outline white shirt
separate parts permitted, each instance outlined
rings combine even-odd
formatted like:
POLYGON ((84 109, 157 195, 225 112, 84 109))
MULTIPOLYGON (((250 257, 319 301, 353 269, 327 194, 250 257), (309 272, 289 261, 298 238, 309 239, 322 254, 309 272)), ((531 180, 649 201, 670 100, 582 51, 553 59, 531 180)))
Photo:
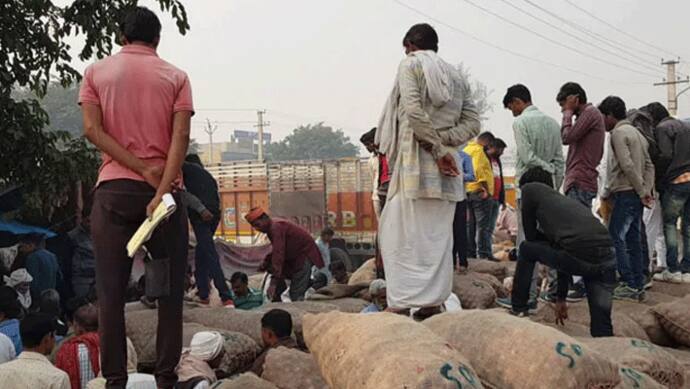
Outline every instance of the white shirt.
POLYGON ((0 364, 14 360, 16 358, 16 354, 14 346, 12 342, 9 337, 4 334, 0 333, 0 364))
POLYGON ((4 389, 23 389, 30 388, 53 389, 71 389, 69 378, 67 373, 53 366, 45 356, 34 352, 24 351, 15 360, 0 365, 0 382, 4 389))

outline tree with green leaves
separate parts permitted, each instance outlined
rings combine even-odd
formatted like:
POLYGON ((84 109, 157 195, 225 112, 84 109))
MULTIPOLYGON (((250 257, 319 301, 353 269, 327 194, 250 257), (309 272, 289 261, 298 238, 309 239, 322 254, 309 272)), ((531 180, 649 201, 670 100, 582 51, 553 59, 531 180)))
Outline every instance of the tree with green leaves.
POLYGON ((324 160, 358 156, 358 149, 343 132, 342 130, 335 130, 331 127, 325 125, 321 122, 316 124, 304 125, 294 129, 292 133, 279 142, 271 143, 267 148, 268 159, 276 161, 301 160, 324 160))
POLYGON ((79 86, 75 84, 64 87, 58 83, 53 82, 49 86, 45 95, 39 98, 36 94, 27 89, 22 89, 14 92, 14 96, 16 100, 38 99, 42 108, 48 116, 49 122, 43 130, 58 131, 66 131, 74 138, 82 136, 82 119, 80 107, 74 103, 78 100, 79 86))
MULTIPOLYGON (((80 49, 77 59, 84 61, 105 57, 111 53, 119 37, 119 22, 129 8, 137 5, 138 0, 114 0, 108 1, 76 0, 66 5, 59 5, 49 0, 17 0, 0 4, 0 105, 0 156, 0 189, 17 186, 23 189, 24 203, 19 216, 23 221, 43 225, 51 225, 70 215, 64 206, 75 182, 81 181, 88 185, 95 180, 98 163, 96 152, 81 138, 72 138, 63 128, 47 131, 52 119, 38 101, 45 96, 51 83, 55 82, 65 87, 75 85, 82 76, 72 65, 72 49, 69 42, 80 36, 85 43, 80 49)), ((180 0, 156 0, 162 11, 169 12, 176 21, 179 32, 183 35, 189 28, 186 11, 180 0)))
POLYGON ((469 70, 462 62, 457 67, 457 68, 462 77, 467 80, 471 88, 471 98, 475 103, 478 112, 482 120, 486 119, 485 115, 493 110, 493 106, 488 100, 489 95, 494 91, 488 89, 484 83, 478 80, 473 80, 473 79, 469 70))

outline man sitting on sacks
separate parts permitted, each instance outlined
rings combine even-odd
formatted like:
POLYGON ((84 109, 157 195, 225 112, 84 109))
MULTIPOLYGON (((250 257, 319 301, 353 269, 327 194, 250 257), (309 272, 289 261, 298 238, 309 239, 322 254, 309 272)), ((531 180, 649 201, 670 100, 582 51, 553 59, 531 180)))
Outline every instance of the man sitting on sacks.
POLYGON ((214 372, 220 365, 225 354, 224 345, 224 339, 222 335, 215 331, 202 331, 195 334, 191 341, 189 349, 183 352, 176 370, 178 377, 178 383, 175 388, 180 389, 205 389, 209 388, 211 384, 217 381, 216 373, 214 372))
POLYGON ((262 376, 263 368, 268 352, 272 349, 280 347, 293 348, 298 348, 296 341, 291 337, 292 331, 292 319, 290 313, 281 309, 273 309, 264 314, 261 320, 262 332, 262 340, 265 347, 264 351, 257 357, 250 370, 258 376, 262 376))
POLYGON ((286 281, 290 281, 289 296, 292 302, 304 300, 306 292, 310 285, 311 266, 321 269, 325 266, 319 250, 310 234, 300 226, 286 220, 275 218, 270 218, 263 209, 257 207, 252 209, 245 215, 245 219, 251 224, 253 228, 267 235, 272 244, 272 252, 266 258, 258 271, 266 271, 272 276, 267 293, 267 298, 274 302, 279 302, 281 294, 287 289, 286 281))
POLYGON ((553 189, 552 174, 540 168, 534 168, 527 171, 520 179, 522 220, 526 240, 520 246, 512 293, 512 314, 519 316, 527 316, 530 284, 534 268, 537 261, 558 271, 558 291, 555 306, 557 324, 561 324, 568 318, 566 300, 570 280, 573 275, 582 276, 585 284, 591 320, 590 331, 593 337, 613 336, 611 316, 612 292, 616 282, 616 266, 613 243, 607 230, 593 215, 588 208, 579 206, 575 200, 570 199, 553 189))

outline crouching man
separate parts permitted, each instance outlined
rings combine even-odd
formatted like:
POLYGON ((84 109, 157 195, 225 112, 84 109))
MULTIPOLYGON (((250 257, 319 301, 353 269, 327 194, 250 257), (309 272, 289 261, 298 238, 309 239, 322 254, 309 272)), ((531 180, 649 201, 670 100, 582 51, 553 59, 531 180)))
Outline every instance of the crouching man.
POLYGON ((245 217, 248 223, 255 229, 266 234, 271 242, 272 251, 261 266, 259 271, 268 271, 271 276, 271 281, 266 297, 273 302, 280 302, 281 294, 288 288, 287 281, 289 281, 289 293, 291 301, 299 301, 304 300, 306 292, 310 286, 311 272, 312 265, 319 269, 324 268, 324 263, 319 250, 310 234, 303 228, 286 220, 277 218, 273 219, 268 216, 262 208, 252 208, 245 217))
POLYGON ((591 211, 553 189, 552 175, 541 168, 534 168, 526 172, 520 179, 522 198, 521 212, 526 241, 520 245, 512 295, 512 314, 519 316, 527 316, 530 283, 536 262, 541 263, 558 271, 558 281, 557 300, 555 304, 556 322, 561 325, 568 318, 566 300, 570 278, 574 275, 582 276, 585 284, 591 319, 590 332, 593 337, 613 336, 611 317, 612 293, 616 283, 616 265, 613 244, 607 229, 592 215, 591 211))

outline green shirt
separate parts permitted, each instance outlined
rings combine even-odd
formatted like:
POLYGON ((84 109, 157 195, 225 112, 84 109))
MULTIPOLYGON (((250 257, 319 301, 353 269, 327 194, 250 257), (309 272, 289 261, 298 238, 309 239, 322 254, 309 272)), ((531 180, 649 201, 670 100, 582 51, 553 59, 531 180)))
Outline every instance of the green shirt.
POLYGON ((540 167, 554 175, 554 183, 557 189, 561 185, 564 175, 564 162, 561 139, 560 126, 556 120, 546 115, 533 106, 528 106, 515 120, 513 126, 517 148, 516 180, 529 169, 536 167, 540 167))
POLYGON ((262 305, 264 301, 262 292, 255 289, 249 288, 248 294, 242 297, 238 297, 233 294, 233 301, 236 309, 248 310, 256 308, 262 305))

